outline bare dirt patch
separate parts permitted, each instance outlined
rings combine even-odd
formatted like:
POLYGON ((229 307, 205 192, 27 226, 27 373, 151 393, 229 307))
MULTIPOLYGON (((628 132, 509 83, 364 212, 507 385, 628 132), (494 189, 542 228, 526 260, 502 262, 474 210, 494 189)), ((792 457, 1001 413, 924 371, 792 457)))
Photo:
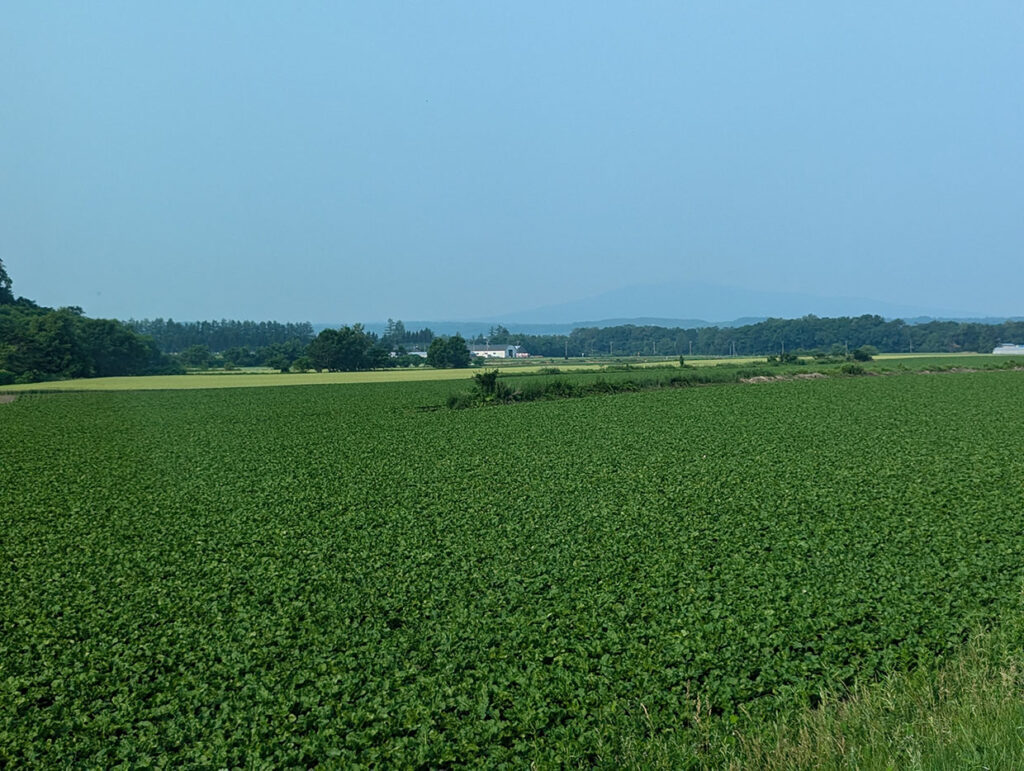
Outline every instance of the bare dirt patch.
POLYGON ((824 374, 819 372, 813 372, 809 373, 799 373, 794 375, 794 379, 803 380, 820 379, 824 379, 828 377, 824 374))
POLYGON ((0 394, 0 404, 6 404, 11 403, 15 401, 18 395, 12 394, 0 394))

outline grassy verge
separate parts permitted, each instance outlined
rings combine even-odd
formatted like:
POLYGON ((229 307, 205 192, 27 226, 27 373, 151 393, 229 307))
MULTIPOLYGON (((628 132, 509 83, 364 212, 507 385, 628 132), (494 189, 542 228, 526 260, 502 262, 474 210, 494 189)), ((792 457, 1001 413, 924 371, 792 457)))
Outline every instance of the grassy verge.
POLYGON ((1024 764, 1024 661, 1020 623, 1007 630, 984 632, 972 638, 958 657, 928 670, 920 669, 906 675, 893 675, 879 681, 857 687, 847 694, 825 694, 820 708, 789 716, 761 734, 739 735, 733 750, 726 755, 732 768, 801 769, 823 768, 912 769, 1023 768, 1024 764))
POLYGON ((746 716, 733 723, 713 717, 707 703, 696 696, 691 698, 693 732, 680 732, 679 739, 661 737, 625 746, 616 759, 616 765, 633 768, 720 768, 734 770, 792 771, 819 769, 1024 769, 1024 626, 1019 617, 1005 627, 977 632, 955 656, 909 672, 896 673, 846 690, 822 693, 817 706, 783 712, 770 721, 746 716))

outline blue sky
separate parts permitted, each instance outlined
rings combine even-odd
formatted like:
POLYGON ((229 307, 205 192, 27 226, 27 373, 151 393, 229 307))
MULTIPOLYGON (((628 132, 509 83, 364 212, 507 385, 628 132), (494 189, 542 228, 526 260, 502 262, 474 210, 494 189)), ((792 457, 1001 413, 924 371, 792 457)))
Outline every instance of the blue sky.
POLYGON ((206 3, 97 3, 9 3, 0 28, 0 252, 19 293, 49 305, 77 304, 94 316, 352 321, 397 318, 475 318, 577 300, 635 284, 708 282, 755 290, 877 298, 889 303, 1024 315, 1019 286, 1024 239, 1024 3, 1002 3, 206 3))

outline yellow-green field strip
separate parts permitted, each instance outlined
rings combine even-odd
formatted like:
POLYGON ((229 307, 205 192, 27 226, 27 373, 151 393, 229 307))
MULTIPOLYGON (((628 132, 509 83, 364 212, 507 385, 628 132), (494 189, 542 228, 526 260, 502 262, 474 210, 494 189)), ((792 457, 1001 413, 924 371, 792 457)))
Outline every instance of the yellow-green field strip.
POLYGON ((362 372, 301 373, 262 373, 254 374, 242 373, 167 375, 81 379, 5 386, 0 389, 6 392, 29 391, 100 391, 200 389, 310 385, 463 379, 471 377, 473 370, 398 369, 362 372))
MULTIPOLYGON (((468 379, 480 369, 448 369, 410 368, 356 372, 292 373, 285 374, 273 372, 216 372, 179 375, 162 375, 127 377, 91 378, 0 386, 0 392, 166 390, 227 388, 427 381, 468 379)), ((584 372, 598 370, 607 365, 598 363, 567 365, 557 359, 530 366, 492 364, 507 373, 536 374, 556 366, 561 373, 584 372)), ((765 357, 746 357, 702 359, 687 359, 687 364, 693 366, 713 366, 725 363, 741 365, 763 362, 765 357)), ((874 358, 887 360, 892 359, 934 358, 940 356, 958 357, 963 354, 882 354, 874 358)), ((631 365, 637 367, 654 367, 672 363, 673 359, 665 362, 650 362, 631 365)))

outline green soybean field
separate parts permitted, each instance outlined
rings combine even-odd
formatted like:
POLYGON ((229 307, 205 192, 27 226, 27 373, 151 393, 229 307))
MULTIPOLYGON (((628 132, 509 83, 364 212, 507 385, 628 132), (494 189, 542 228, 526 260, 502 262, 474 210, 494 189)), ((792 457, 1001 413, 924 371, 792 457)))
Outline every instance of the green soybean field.
POLYGON ((674 389, 460 410, 432 409, 466 384, 450 381, 179 391, 26 394, 0 408, 0 767, 196 767, 613 767, 658 756, 674 767, 714 765, 706 752, 709 729, 724 737, 793 708, 814 708, 819 694, 956 655, 972 631, 1020 617, 1024 550, 1024 373, 1008 371, 848 378, 674 389))

